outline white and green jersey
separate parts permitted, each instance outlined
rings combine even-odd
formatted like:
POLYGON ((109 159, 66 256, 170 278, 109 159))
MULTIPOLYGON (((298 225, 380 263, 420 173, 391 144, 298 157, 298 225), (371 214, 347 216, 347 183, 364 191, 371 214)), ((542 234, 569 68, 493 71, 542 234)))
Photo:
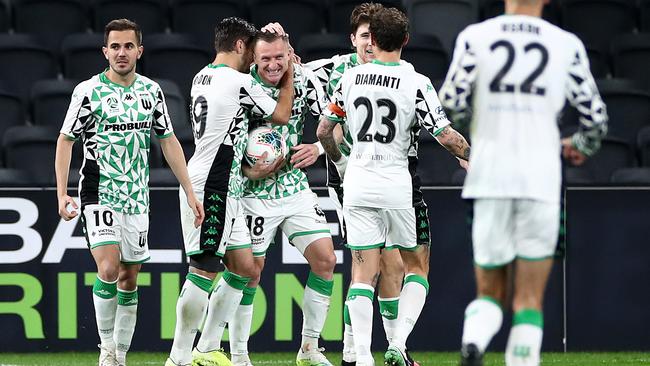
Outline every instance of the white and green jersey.
POLYGON ((194 154, 188 163, 188 170, 194 190, 202 192, 215 192, 235 198, 241 198, 243 191, 243 178, 241 172, 241 163, 248 137, 248 128, 249 118, 257 118, 268 119, 274 111, 277 103, 274 99, 267 95, 258 82, 249 75, 237 71, 223 64, 216 65, 210 64, 197 73, 192 82, 191 93, 191 115, 196 146, 194 154))
MULTIPOLYGON (((265 179, 252 181, 246 180, 244 197, 264 199, 276 199, 290 196, 296 193, 309 188, 307 177, 304 171, 293 167, 290 161, 292 153, 291 148, 302 143, 304 122, 308 112, 318 120, 327 104, 327 100, 322 87, 313 72, 298 64, 294 64, 294 99, 291 116, 287 125, 276 125, 270 126, 284 136, 289 153, 286 159, 286 164, 275 174, 265 179)), ((260 83, 267 94, 277 100, 280 90, 275 86, 264 83, 257 71, 257 66, 252 66, 251 75, 260 83)), ((267 124, 263 121, 251 121, 251 128, 255 128, 260 124, 267 124)))
POLYGON ((147 213, 149 206, 149 157, 151 129, 158 138, 169 137, 173 131, 162 90, 156 82, 137 74, 134 83, 127 87, 112 82, 106 77, 105 73, 101 73, 77 85, 72 95, 71 102, 60 132, 72 139, 82 138, 84 152, 84 160, 80 173, 79 191, 82 206, 89 204, 100 204, 105 205, 119 212, 134 214, 147 213))
POLYGON ((344 190, 344 206, 352 206, 403 209, 413 207, 420 203, 419 187, 415 178, 415 168, 412 164, 421 126, 434 136, 450 124, 440 104, 436 92, 428 78, 416 72, 411 64, 405 63, 384 63, 375 61, 350 69, 345 73, 336 87, 325 115, 330 120, 347 124, 353 139, 353 145, 346 170, 346 178, 343 184, 344 190))
MULTIPOLYGON (((328 97, 331 97, 335 88, 346 70, 360 65, 356 52, 344 55, 336 55, 328 59, 314 60, 304 65, 312 70, 327 93, 328 97)), ((338 189, 341 185, 341 179, 338 172, 329 158, 327 158, 328 178, 328 186, 338 189)), ((342 125, 343 131, 344 139, 339 145, 339 149, 342 154, 347 157, 350 153, 352 145, 352 138, 349 133, 346 125, 342 125)))

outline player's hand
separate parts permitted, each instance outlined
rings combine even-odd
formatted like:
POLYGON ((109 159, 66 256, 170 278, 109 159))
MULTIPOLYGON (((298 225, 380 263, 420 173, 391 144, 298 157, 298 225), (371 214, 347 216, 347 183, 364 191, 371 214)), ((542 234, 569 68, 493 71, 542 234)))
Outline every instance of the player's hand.
POLYGON ((287 88, 293 91, 293 79, 294 69, 293 62, 288 62, 288 66, 287 70, 283 75, 280 81, 279 86, 281 88, 287 88))
POLYGON ((459 162, 459 164, 463 169, 468 170, 469 164, 470 163, 466 160, 459 158, 457 158, 459 162))
POLYGON ((64 195, 59 198, 58 203, 58 212, 61 217, 66 221, 70 220, 78 215, 78 211, 74 211, 78 209, 78 205, 76 203, 73 198, 68 195, 64 195), (74 210, 68 211, 67 205, 73 206, 74 210))
POLYGON ((571 138, 565 138, 561 140, 562 148, 562 155, 571 165, 575 166, 579 166, 583 164, 586 160, 586 156, 573 146, 571 138))
POLYGON ((279 22, 271 22, 261 28, 261 31, 264 32, 274 33, 280 36, 289 36, 285 31, 279 22))
POLYGON ((301 57, 296 54, 294 49, 291 45, 290 42, 288 46, 289 48, 289 59, 294 63, 302 65, 301 64, 301 57))
POLYGON ((273 163, 268 164, 264 162, 269 152, 265 152, 257 162, 252 166, 243 166, 244 174, 251 180, 257 180, 265 178, 273 174, 277 171, 284 165, 285 161, 283 156, 278 157, 273 163))
POLYGON ((315 163, 319 156, 318 147, 314 144, 301 144, 291 148, 294 153, 291 158, 290 163, 293 164, 294 168, 300 169, 308 167, 315 163))
POLYGON ((188 205, 192 210, 194 214, 195 218, 194 223, 195 228, 198 228, 202 223, 205 217, 204 209, 202 202, 197 199, 193 192, 189 192, 191 193, 187 195, 187 201, 188 205))

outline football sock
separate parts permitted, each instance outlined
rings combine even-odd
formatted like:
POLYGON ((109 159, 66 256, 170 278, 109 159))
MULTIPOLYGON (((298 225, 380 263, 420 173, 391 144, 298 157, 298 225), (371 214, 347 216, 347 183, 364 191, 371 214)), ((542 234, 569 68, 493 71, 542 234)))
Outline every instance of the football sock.
POLYGON ((115 315, 117 307, 117 280, 113 282, 109 282, 102 280, 98 275, 93 286, 93 302, 95 310, 95 314, 98 331, 102 346, 111 350, 115 350, 115 345, 113 337, 115 322, 115 315))
POLYGON ((399 313, 397 319, 397 326, 391 344, 405 351, 407 340, 415 325, 424 305, 429 288, 426 278, 416 274, 410 273, 405 276, 402 290, 400 294, 399 305, 399 313))
POLYGON ((303 317, 302 340, 301 347, 303 351, 316 350, 318 347, 318 341, 326 319, 333 287, 333 280, 327 280, 318 276, 310 271, 304 293, 302 306, 303 312, 303 317))
POLYGON ((137 287, 134 291, 129 291, 118 289, 117 300, 117 308, 115 318, 115 322, 114 341, 116 345, 116 356, 117 360, 120 365, 126 365, 126 354, 130 347, 135 328, 137 318, 138 296, 137 287))
POLYGON ((170 354, 170 358, 177 364, 183 365, 191 363, 192 359, 191 353, 195 338, 204 315, 209 301, 208 297, 212 281, 210 279, 194 273, 188 273, 184 284, 179 296, 176 307, 176 323, 173 343, 170 354))
POLYGON ((397 325, 398 309, 399 297, 389 298, 384 298, 378 297, 379 307, 384 329, 388 343, 392 342, 397 325))
POLYGON ((205 321, 201 336, 197 345, 197 349, 201 352, 210 352, 221 348, 221 340, 225 326, 232 318, 240 302, 243 295, 243 291, 250 278, 243 277, 226 270, 219 280, 210 297, 207 317, 205 321))
POLYGON ((472 301, 467 307, 465 311, 465 316, 463 328, 462 344, 475 344, 481 353, 484 353, 489 343, 500 328, 503 320, 503 313, 500 305, 495 299, 487 296, 483 296, 472 301))
MULTIPOLYGON (((343 361, 350 362, 356 362, 356 354, 352 329, 348 305, 348 303, 346 300, 344 307, 344 315, 343 313, 344 321, 343 349, 343 361)), ((349 291, 348 294, 349 297, 349 291)))
POLYGON ((370 285, 359 283, 355 283, 350 286, 347 302, 352 326, 357 362, 363 364, 374 364, 371 352, 373 314, 373 306, 374 288, 370 285))
POLYGON ((522 309, 514 314, 513 319, 513 326, 511 329, 507 343, 505 357, 507 366, 538 366, 540 362, 540 352, 543 335, 543 315, 539 310, 531 309, 522 309))
POLYGON ((253 302, 257 287, 245 287, 243 291, 243 295, 239 305, 236 310, 232 320, 228 325, 229 331, 230 353, 233 355, 244 355, 248 354, 248 341, 250 336, 253 313, 253 302))

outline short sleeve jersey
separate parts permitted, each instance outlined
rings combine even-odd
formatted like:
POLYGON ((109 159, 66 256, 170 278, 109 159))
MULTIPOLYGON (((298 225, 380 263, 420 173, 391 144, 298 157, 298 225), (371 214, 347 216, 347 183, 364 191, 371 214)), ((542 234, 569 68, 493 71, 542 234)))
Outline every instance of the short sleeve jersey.
POLYGON ((89 204, 99 204, 106 205, 119 212, 134 214, 147 213, 149 206, 149 162, 150 138, 152 129, 157 137, 164 138, 170 136, 173 132, 163 93, 158 84, 147 78, 137 74, 134 83, 127 87, 111 82, 103 72, 77 85, 73 93, 70 105, 60 132, 72 139, 81 139, 83 143, 84 157, 79 188, 82 206, 89 204))
MULTIPOLYGON (((287 125, 270 125, 285 138, 288 151, 286 164, 275 174, 265 179, 255 180, 246 180, 244 196, 262 199, 276 199, 290 196, 305 189, 309 188, 307 177, 304 171, 293 167, 290 161, 292 153, 291 148, 302 143, 304 124, 307 114, 311 114, 317 121, 328 104, 322 87, 311 70, 304 68, 300 65, 294 63, 294 100, 291 115, 287 125)), ((276 101, 279 95, 279 88, 265 83, 258 74, 257 67, 253 66, 250 73, 260 84, 265 92, 276 101)), ((257 121, 250 120, 253 128, 260 124, 267 124, 266 120, 261 122, 258 117, 257 121)))
POLYGON ((409 63, 382 63, 376 60, 368 64, 361 65, 346 71, 333 93, 326 115, 330 120, 347 124, 353 140, 353 146, 349 159, 344 182, 344 205, 355 206, 403 209, 413 207, 415 201, 412 177, 409 171, 409 155, 413 153, 417 138, 417 133, 422 125, 434 136, 450 123, 440 105, 436 92, 428 78, 416 72, 409 63))
POLYGON ((597 149, 601 138, 606 132, 606 110, 589 70, 588 59, 582 42, 575 36, 539 18, 519 15, 504 15, 467 27, 458 37, 451 66, 440 93, 441 102, 450 112, 453 120, 471 119, 470 133, 472 146, 468 173, 462 196, 470 198, 523 198, 554 202, 559 202, 561 177, 560 136, 556 120, 567 98, 580 111, 580 130, 573 140, 580 150, 588 153, 597 149))
POLYGON ((275 100, 266 94, 258 82, 248 74, 242 73, 223 64, 210 64, 196 74, 192 81, 191 94, 191 116, 196 147, 194 154, 188 163, 188 170, 194 190, 203 192, 207 191, 220 193, 235 198, 241 198, 244 189, 241 165, 244 150, 247 143, 249 116, 268 119, 274 111, 276 104, 275 100))

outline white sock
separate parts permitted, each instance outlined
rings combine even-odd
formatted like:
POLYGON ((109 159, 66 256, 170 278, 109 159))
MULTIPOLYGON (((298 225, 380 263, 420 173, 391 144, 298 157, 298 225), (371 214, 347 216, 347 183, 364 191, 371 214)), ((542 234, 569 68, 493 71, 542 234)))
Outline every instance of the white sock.
POLYGON ((394 337, 397 326, 398 310, 399 301, 399 297, 390 298, 386 298, 378 297, 379 307, 382 318, 383 326, 386 336, 389 345, 394 337))
POLYGON ((497 301, 489 297, 481 297, 471 302, 467 307, 465 311, 465 316, 463 328, 462 344, 468 344, 472 343, 476 345, 481 353, 484 353, 489 343, 500 328, 503 320, 503 312, 497 301))
POLYGON ((233 357, 236 355, 248 355, 248 348, 247 346, 251 331, 251 327, 253 315, 253 303, 254 297, 257 287, 246 287, 243 291, 243 296, 236 310, 232 320, 228 325, 229 331, 230 352, 233 357))
POLYGON ((242 292, 249 279, 238 275, 228 271, 225 271, 216 286, 209 300, 208 313, 203 328, 201 336, 197 345, 197 349, 201 352, 210 352, 221 348, 221 341, 226 324, 231 320, 243 296, 242 292))
POLYGON ((126 365, 126 354, 129 350, 134 332, 137 319, 138 296, 137 287, 134 291, 129 291, 118 289, 118 303, 115 318, 115 322, 114 341, 116 345, 116 356, 117 360, 120 365, 126 365))
POLYGON ((348 304, 346 300, 344 310, 344 324, 343 347, 342 357, 344 361, 349 362, 356 362, 356 354, 353 334, 352 327, 350 323, 348 304))
POLYGON ((117 306, 117 281, 109 282, 103 280, 97 276, 93 288, 93 301, 98 332, 102 346, 113 351, 116 347, 113 338, 115 322, 115 317, 117 306))
POLYGON ((429 288, 427 280, 423 277, 415 274, 407 274, 404 280, 404 284, 400 295, 399 306, 399 312, 397 320, 397 328, 393 337, 391 344, 402 350, 406 349, 406 342, 415 325, 424 305, 429 288))
POLYGON ((348 294, 348 298, 347 302, 351 320, 357 361, 358 364, 370 364, 374 363, 371 351, 373 312, 373 305, 374 289, 372 286, 360 283, 351 284, 348 294))
POLYGON ((514 314, 513 319, 513 326, 511 329, 506 348, 505 357, 507 366, 538 366, 540 362, 540 353, 543 336, 543 319, 540 311, 533 309, 524 309, 514 314))
POLYGON ((330 297, 332 293, 333 281, 322 278, 310 271, 304 293, 302 306, 303 314, 303 320, 301 348, 303 351, 318 350, 318 340, 325 323, 330 303, 330 297))
POLYGON ((208 278, 199 275, 194 273, 188 273, 176 305, 176 323, 173 343, 169 357, 177 364, 181 365, 190 364, 192 360, 191 350, 197 333, 204 316, 209 301, 208 297, 210 288, 212 281, 208 278))

